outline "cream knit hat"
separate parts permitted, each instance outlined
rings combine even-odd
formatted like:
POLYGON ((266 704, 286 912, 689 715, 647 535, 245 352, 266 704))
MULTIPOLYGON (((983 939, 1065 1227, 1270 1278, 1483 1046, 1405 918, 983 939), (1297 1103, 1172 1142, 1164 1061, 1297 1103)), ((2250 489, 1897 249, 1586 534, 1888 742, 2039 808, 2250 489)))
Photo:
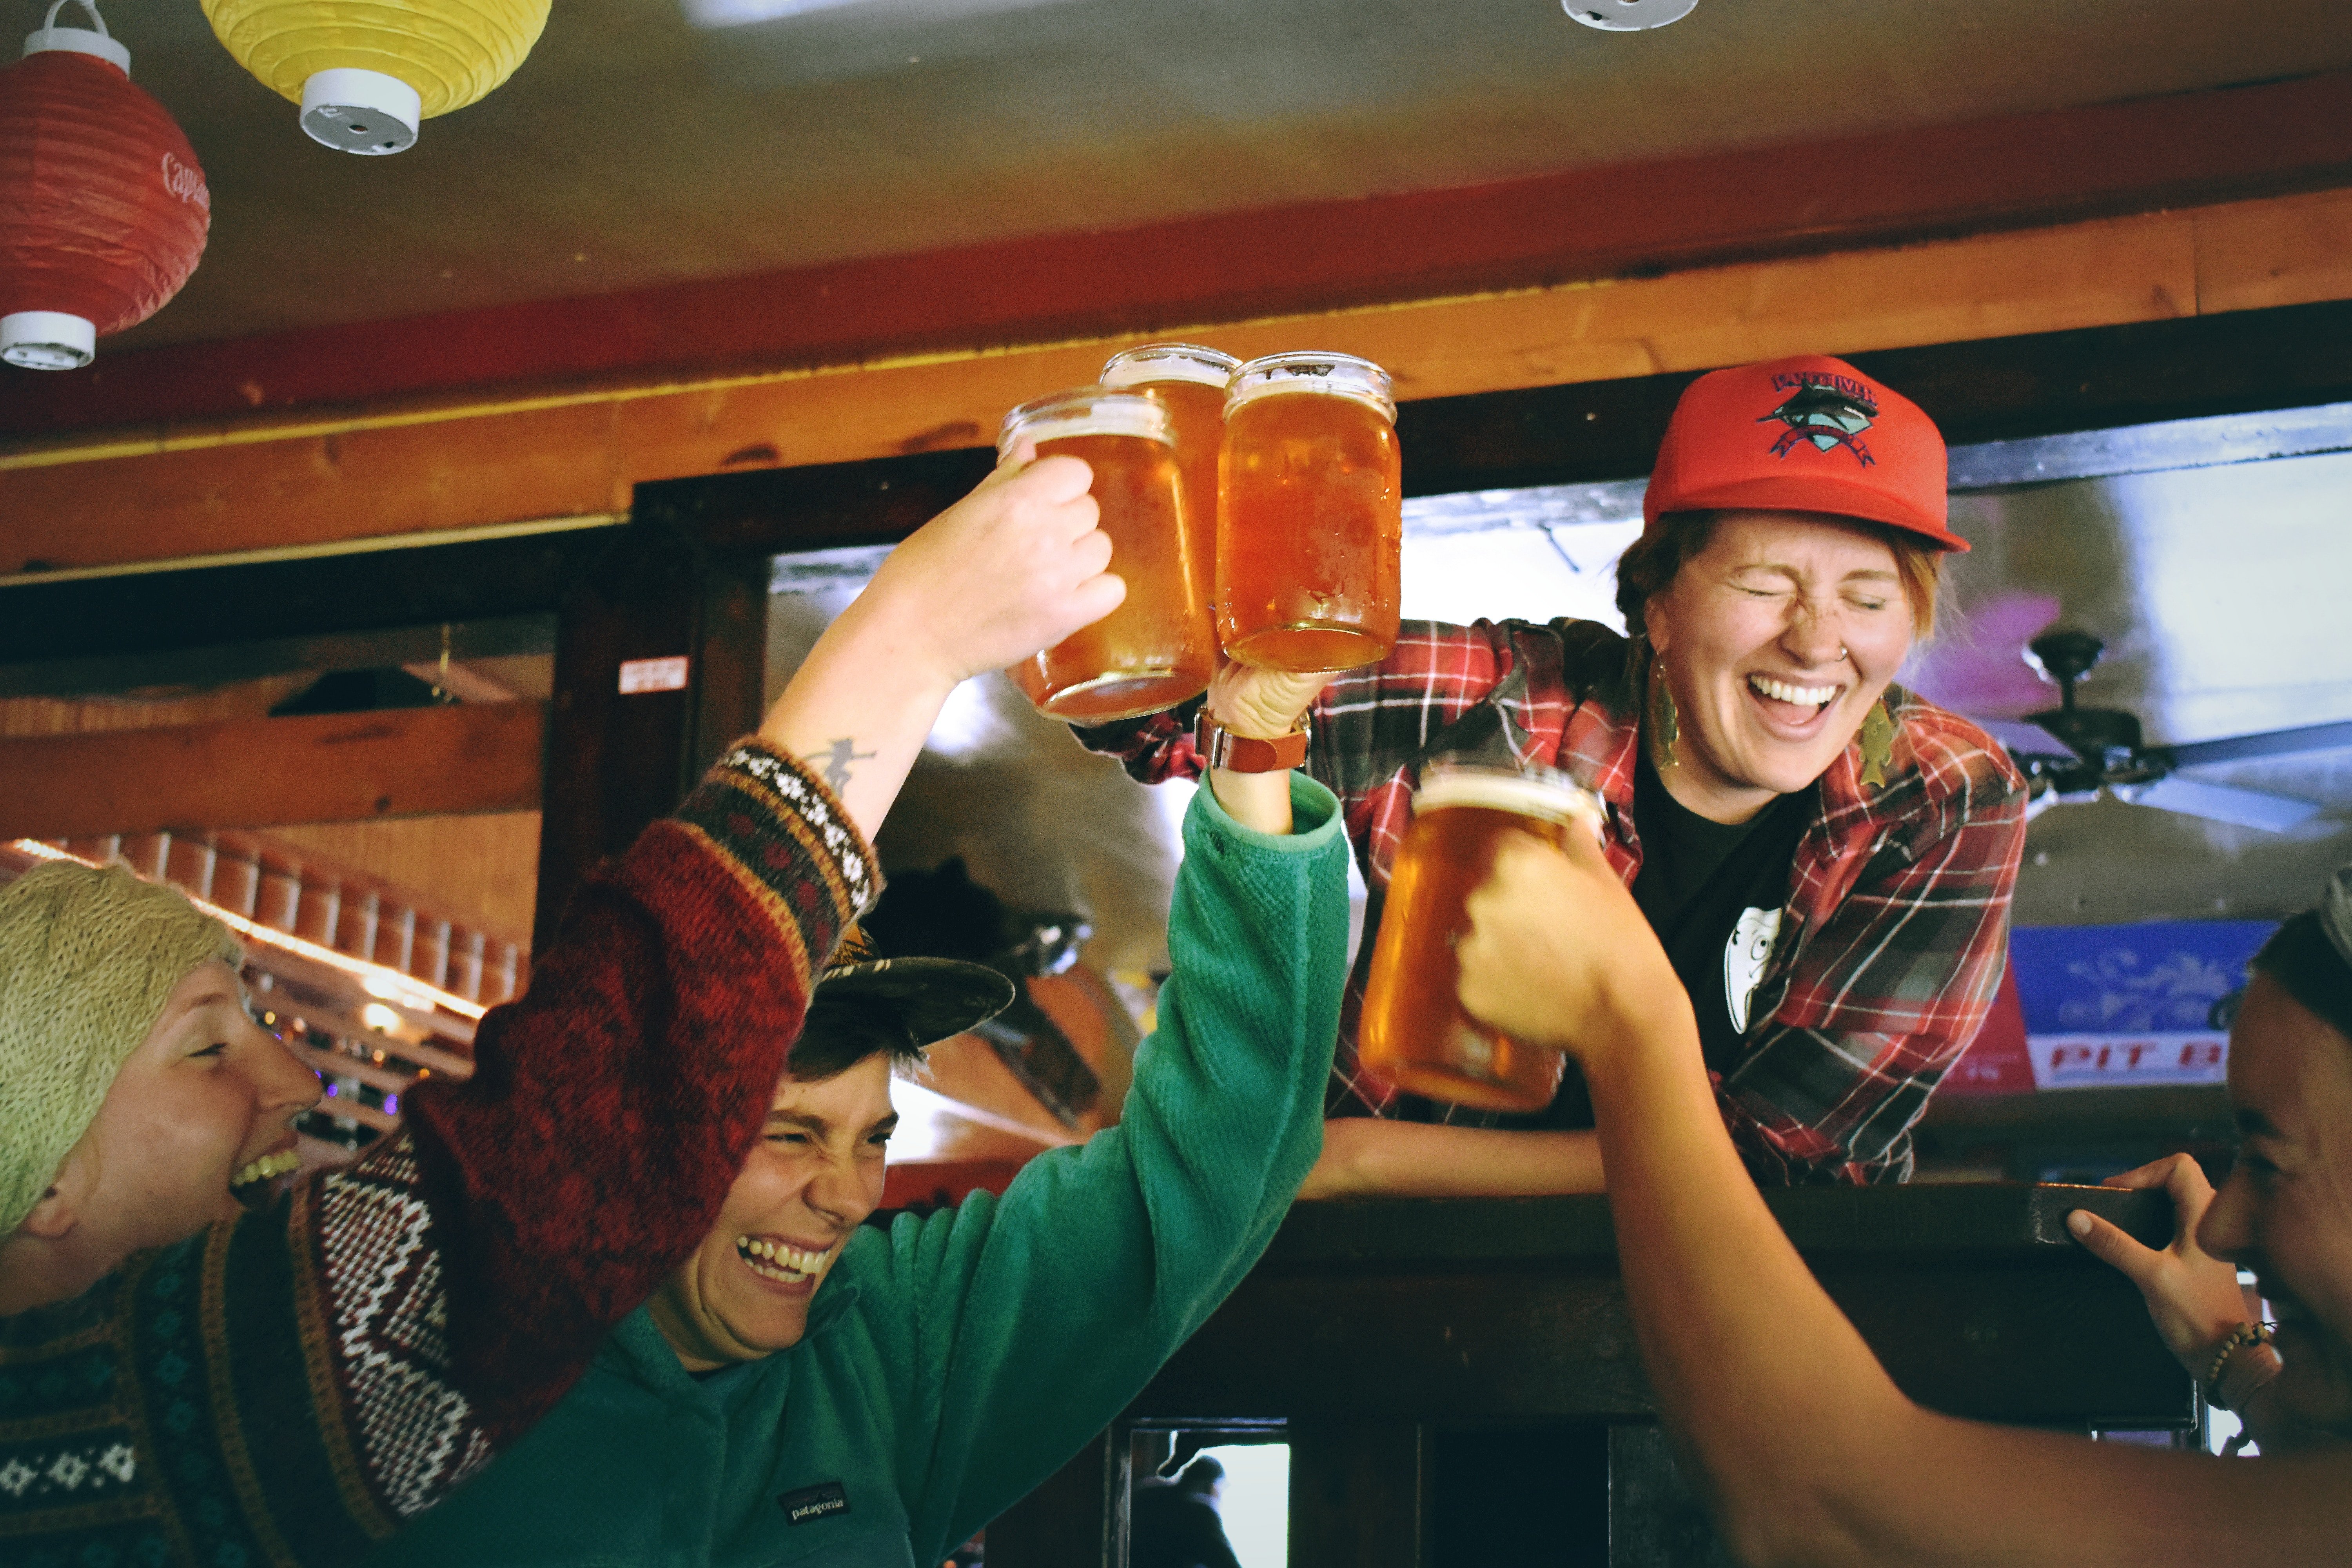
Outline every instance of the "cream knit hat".
POLYGON ((173 989, 194 968, 211 958, 239 964, 242 952, 226 928, 168 887, 142 880, 121 864, 100 868, 57 861, 37 868, 0 889, 0 1238, 13 1233, 36 1205, 66 1156, 95 1118, 118 1071, 154 1026, 173 989))

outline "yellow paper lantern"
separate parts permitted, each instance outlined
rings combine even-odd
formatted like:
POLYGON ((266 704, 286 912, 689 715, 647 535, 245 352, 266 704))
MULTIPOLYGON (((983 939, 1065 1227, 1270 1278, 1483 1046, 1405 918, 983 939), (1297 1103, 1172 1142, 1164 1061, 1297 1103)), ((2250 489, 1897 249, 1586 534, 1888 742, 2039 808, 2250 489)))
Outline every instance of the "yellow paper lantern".
POLYGON ((548 18, 551 0, 201 0, 214 30, 235 58, 263 83, 301 107, 301 127, 314 139, 331 148, 372 156, 397 153, 414 144, 420 121, 463 108, 487 96, 511 75, 538 39, 548 18))

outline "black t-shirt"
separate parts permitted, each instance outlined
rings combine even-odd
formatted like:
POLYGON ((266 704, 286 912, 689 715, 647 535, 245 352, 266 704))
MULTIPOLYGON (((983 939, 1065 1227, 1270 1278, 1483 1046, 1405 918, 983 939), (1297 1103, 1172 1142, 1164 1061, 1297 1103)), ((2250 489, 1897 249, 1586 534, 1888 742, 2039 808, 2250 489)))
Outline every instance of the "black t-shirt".
POLYGON ((1675 801, 1644 753, 1637 763, 1634 816, 1643 859, 1632 891, 1692 1000, 1706 1062, 1717 1071, 1730 1069, 1751 1022, 1749 1003, 1770 957, 1786 900, 1795 849, 1815 813, 1816 785, 1780 796, 1744 824, 1722 825, 1705 818, 1675 801))
MULTIPOLYGON (((1643 859, 1632 891, 1692 1001, 1706 1060, 1711 1068, 1727 1072, 1738 1060, 1755 989, 1769 960, 1787 897, 1795 848, 1816 813, 1817 785, 1779 797, 1746 823, 1723 826, 1694 813, 1673 797, 1643 752, 1637 761, 1633 817, 1643 859)), ((1495 1125, 1562 1130, 1592 1127, 1591 1099, 1572 1061, 1552 1105, 1541 1112, 1493 1118, 1495 1125)))

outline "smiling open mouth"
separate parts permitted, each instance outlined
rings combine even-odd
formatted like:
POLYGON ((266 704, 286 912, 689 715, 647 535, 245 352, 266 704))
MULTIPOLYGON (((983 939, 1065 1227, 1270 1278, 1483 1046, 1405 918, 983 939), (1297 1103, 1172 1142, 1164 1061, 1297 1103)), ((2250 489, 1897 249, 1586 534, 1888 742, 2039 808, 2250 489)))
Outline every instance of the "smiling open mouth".
POLYGON ((823 1272, 828 1254, 824 1251, 812 1251, 787 1244, 745 1237, 739 1237, 735 1244, 739 1256, 754 1273, 784 1285, 803 1283, 823 1272))
POLYGON ((1747 679, 1749 689, 1756 695, 1779 702, 1818 710, 1826 706, 1839 695, 1841 688, 1835 685, 1821 686, 1802 686, 1752 673, 1747 679))
POLYGON ((248 1208, 263 1208, 276 1194, 279 1179, 296 1171, 299 1164, 299 1154, 291 1148, 262 1155, 241 1167, 232 1175, 229 1184, 231 1194, 239 1204, 248 1208))

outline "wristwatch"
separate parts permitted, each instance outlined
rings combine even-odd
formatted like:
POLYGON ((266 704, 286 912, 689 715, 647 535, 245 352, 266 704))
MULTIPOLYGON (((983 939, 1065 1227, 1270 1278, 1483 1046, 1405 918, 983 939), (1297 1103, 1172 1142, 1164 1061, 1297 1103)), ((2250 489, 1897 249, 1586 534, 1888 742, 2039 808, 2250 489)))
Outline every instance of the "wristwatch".
POLYGON ((1198 716, 1195 736, 1196 749, 1205 767, 1240 773, 1265 773, 1295 769, 1304 763, 1309 736, 1303 727, 1270 741, 1234 734, 1216 721, 1204 704, 1198 716))

